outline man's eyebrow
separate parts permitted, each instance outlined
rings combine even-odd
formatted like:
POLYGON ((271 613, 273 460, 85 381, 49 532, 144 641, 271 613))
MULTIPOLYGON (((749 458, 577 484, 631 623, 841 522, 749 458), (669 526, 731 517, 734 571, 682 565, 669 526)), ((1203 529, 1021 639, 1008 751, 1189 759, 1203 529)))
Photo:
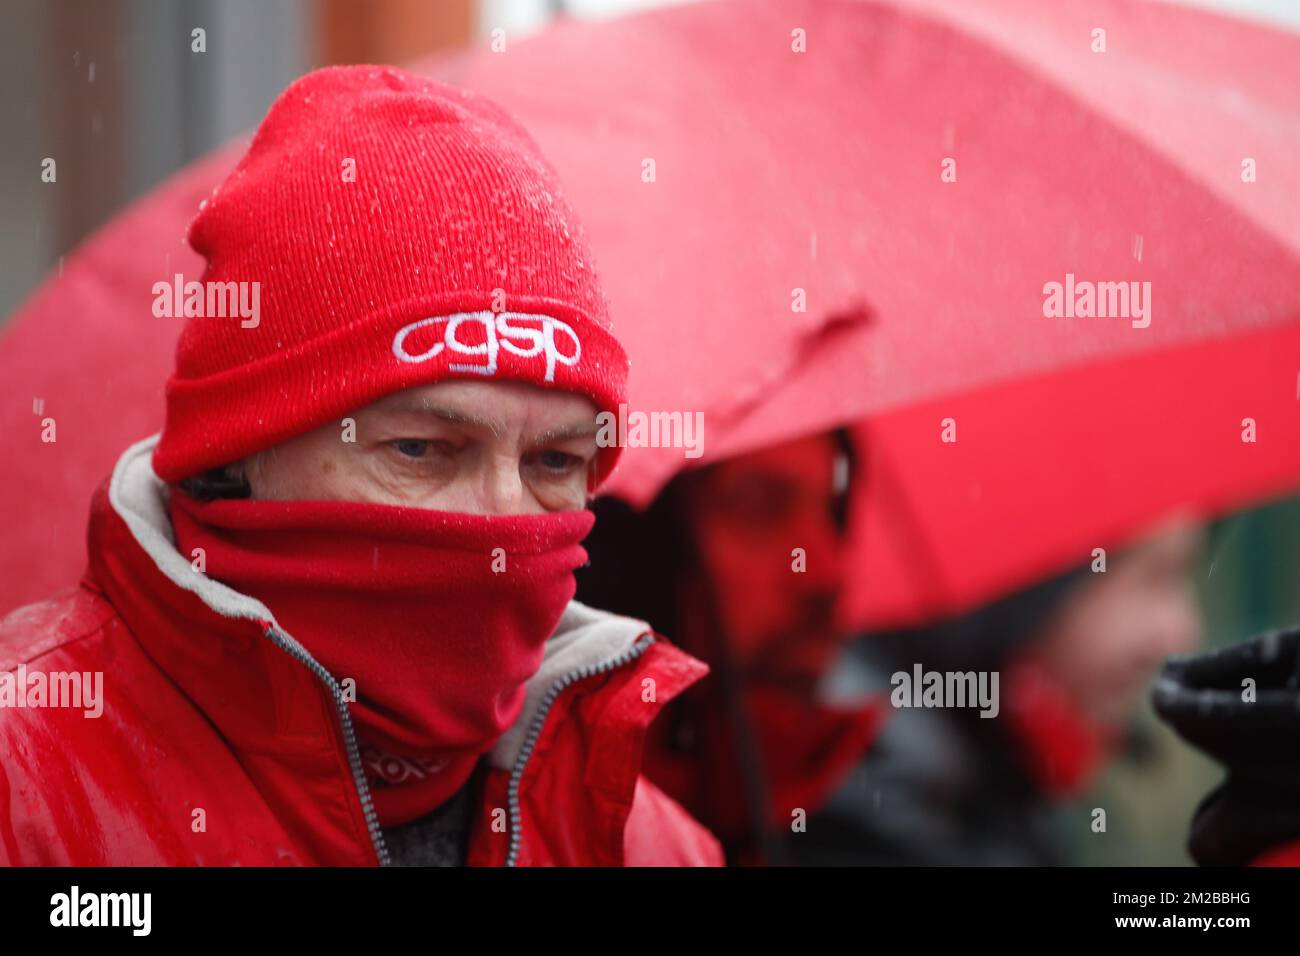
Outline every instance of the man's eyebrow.
POLYGON ((598 424, 593 420, 589 420, 549 429, 534 437, 531 442, 532 447, 538 447, 555 442, 559 442, 581 437, 595 436, 599 430, 598 424))
MULTIPOLYGON (((499 422, 473 415, 459 409, 436 404, 427 397, 411 396, 394 401, 387 406, 387 411, 432 416, 449 423, 477 428, 491 433, 499 439, 505 430, 499 422)), ((529 444, 534 448, 571 439, 597 435, 600 426, 593 418, 549 429, 533 437, 529 444)))
POLYGON ((499 422, 473 415, 455 408, 435 404, 426 397, 414 397, 395 402, 388 406, 389 411, 428 415, 453 424, 468 426, 491 432, 495 436, 499 437, 503 430, 499 422))

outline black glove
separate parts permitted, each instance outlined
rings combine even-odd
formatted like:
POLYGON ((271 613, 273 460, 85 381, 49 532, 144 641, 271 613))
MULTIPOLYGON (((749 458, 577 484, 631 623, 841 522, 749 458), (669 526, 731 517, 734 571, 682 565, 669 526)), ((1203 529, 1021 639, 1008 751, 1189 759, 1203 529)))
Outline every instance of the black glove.
POLYGON ((1223 649, 1168 661, 1155 681, 1152 698, 1156 711, 1186 740, 1226 766, 1226 780, 1202 801, 1193 819, 1188 850, 1200 865, 1245 865, 1270 848, 1300 840, 1300 628, 1266 634, 1223 649), (1254 679, 1253 701, 1248 701, 1244 679, 1254 679))

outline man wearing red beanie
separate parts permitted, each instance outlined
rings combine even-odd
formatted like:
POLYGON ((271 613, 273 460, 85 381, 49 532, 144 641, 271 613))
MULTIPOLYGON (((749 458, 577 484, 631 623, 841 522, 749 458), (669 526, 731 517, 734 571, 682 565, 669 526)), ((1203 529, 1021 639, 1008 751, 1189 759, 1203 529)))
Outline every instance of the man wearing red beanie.
POLYGON ((475 96, 386 66, 321 69, 292 84, 271 107, 245 156, 194 219, 188 239, 208 263, 197 292, 188 296, 162 433, 128 448, 91 504, 88 570, 77 588, 0 621, 0 712, 0 863, 77 865, 278 864, 690 865, 720 863, 717 841, 640 774, 642 738, 659 709, 706 670, 642 624, 572 602, 592 516, 585 501, 613 467, 619 449, 597 446, 597 415, 624 402, 627 367, 579 229, 535 143, 503 110, 475 96), (226 300, 256 304, 252 315, 212 306, 226 300))

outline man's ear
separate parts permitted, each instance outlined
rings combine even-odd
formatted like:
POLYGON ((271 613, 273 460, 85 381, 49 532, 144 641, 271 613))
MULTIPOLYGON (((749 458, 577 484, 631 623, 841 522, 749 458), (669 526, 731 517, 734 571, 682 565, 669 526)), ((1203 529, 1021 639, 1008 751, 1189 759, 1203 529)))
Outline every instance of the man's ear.
POLYGON ((261 465, 262 451, 239 461, 227 466, 227 473, 248 488, 250 497, 257 497, 257 489, 264 490, 265 481, 263 477, 261 465))
POLYGON ((245 475, 242 463, 214 468, 200 474, 178 482, 177 486, 187 494, 199 501, 208 501, 227 498, 245 498, 250 496, 251 488, 245 475))

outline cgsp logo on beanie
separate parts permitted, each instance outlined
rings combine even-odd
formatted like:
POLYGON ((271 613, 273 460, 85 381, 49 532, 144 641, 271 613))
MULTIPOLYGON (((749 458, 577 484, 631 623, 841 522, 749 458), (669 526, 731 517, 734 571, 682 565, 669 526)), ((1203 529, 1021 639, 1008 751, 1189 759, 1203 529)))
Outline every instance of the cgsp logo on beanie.
MULTIPOLYGON (((284 91, 270 108, 241 161, 203 206, 187 232, 191 246, 206 258, 203 282, 257 282, 261 288, 260 320, 254 329, 212 314, 187 318, 166 392, 166 424, 152 460, 156 473, 171 482, 240 459, 333 420, 397 390, 453 378, 506 378, 586 395, 604 412, 625 401, 628 361, 610 326, 606 304, 580 227, 534 141, 503 109, 481 97, 390 66, 329 67, 303 76, 284 91)), ((618 451, 610 448, 598 465, 598 480, 608 474, 618 451)))
POLYGON ((486 376, 495 376, 498 370, 498 356, 501 349, 525 358, 540 357, 545 369, 543 381, 554 382, 556 365, 576 366, 581 356, 581 343, 575 330, 567 324, 550 316, 485 311, 427 318, 403 327, 393 339, 393 353, 399 360, 414 363, 426 361, 441 354, 444 348, 456 354, 485 357, 474 363, 448 364, 451 371, 470 372, 486 376), (413 354, 407 348, 408 336, 430 326, 443 329, 441 339, 424 352, 413 354), (462 324, 481 329, 482 342, 466 344, 458 334, 462 324), (562 348, 557 341, 557 333, 570 344, 562 348), (528 344, 520 345, 520 339, 528 344))

